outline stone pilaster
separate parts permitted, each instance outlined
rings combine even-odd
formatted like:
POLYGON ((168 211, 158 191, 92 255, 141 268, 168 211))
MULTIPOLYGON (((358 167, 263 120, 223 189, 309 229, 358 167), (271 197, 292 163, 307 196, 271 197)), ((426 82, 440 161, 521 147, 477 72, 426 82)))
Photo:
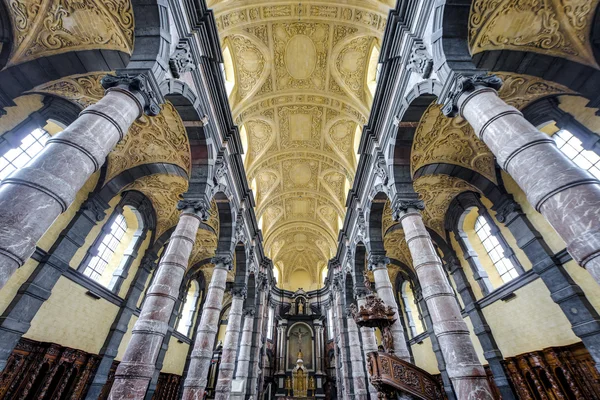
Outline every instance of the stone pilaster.
POLYGON ((230 396, 232 383, 236 360, 238 344, 242 321, 242 310, 244 301, 246 294, 246 287, 233 289, 232 294, 232 302, 228 318, 228 322, 224 341, 220 367, 215 393, 215 399, 227 400, 230 396))
POLYGON ((488 383, 485 371, 479 360, 469 336, 469 330, 462 317, 460 307, 444 271, 440 259, 437 254, 430 236, 425 227, 419 209, 423 209, 422 201, 397 201, 394 205, 394 217, 401 222, 412 259, 433 324, 433 329, 438 339, 440 347, 444 357, 448 374, 453 384, 458 399, 489 400, 493 399, 492 393, 488 383))
POLYGON ((260 362, 264 345, 266 322, 268 319, 268 308, 266 284, 266 278, 261 272, 257 279, 258 302, 256 306, 257 312, 257 316, 255 320, 252 344, 250 370, 249 379, 247 387, 247 395, 256 398, 258 394, 261 379, 260 368, 260 362))
POLYGON ((33 254, 37 242, 60 214, 67 210, 77 194, 92 174, 104 164, 107 155, 125 135, 131 125, 145 110, 155 115, 159 109, 152 97, 152 92, 148 89, 147 78, 141 75, 134 77, 105 77, 102 81, 103 86, 107 89, 105 95, 101 100, 85 109, 76 120, 63 131, 51 138, 43 150, 26 166, 16 171, 0 182, 0 288, 2 288, 15 271, 19 267, 33 254))
POLYGON ((200 222, 208 217, 209 205, 205 202, 180 201, 178 208, 183 210, 180 216, 179 221, 170 239, 169 244, 160 262, 153 282, 148 291, 139 317, 132 330, 132 335, 123 358, 117 369, 114 382, 108 399, 142 399, 155 372, 155 364, 165 336, 167 332, 175 303, 178 298, 183 278, 187 269, 189 258, 193 247, 200 222))
POLYGON ((410 362, 410 355, 406 341, 406 337, 403 329, 393 288, 387 268, 390 261, 387 257, 378 255, 371 255, 369 258, 369 267, 373 272, 375 283, 375 287, 377 294, 385 304, 393 309, 396 317, 396 322, 392 325, 391 329, 394 341, 395 355, 405 361, 410 362))
POLYGON ((185 379, 182 400, 189 400, 203 399, 207 381, 211 358, 213 354, 215 338, 218 332, 220 315, 222 308, 223 297, 226 285, 227 273, 232 267, 232 257, 228 255, 213 258, 212 262, 215 266, 208 289, 196 338, 193 347, 188 373, 185 379))
POLYGON ((516 108, 508 105, 498 97, 496 90, 503 82, 495 76, 475 76, 473 77, 458 77, 450 94, 444 110, 447 114, 459 113, 470 123, 478 137, 484 142, 495 156, 499 165, 508 172, 526 194, 529 201, 536 210, 542 214, 566 243, 568 251, 576 262, 587 269, 600 284, 600 182, 588 172, 580 168, 559 150, 552 139, 529 123, 516 108))
POLYGON ((339 360, 340 364, 339 377, 342 384, 342 390, 343 398, 346 399, 352 398, 354 394, 354 388, 352 382, 352 372, 347 340, 347 330, 345 313, 345 309, 341 293, 344 286, 342 280, 341 273, 336 273, 336 277, 334 279, 334 294, 333 298, 334 304, 334 317, 336 320, 336 331, 337 345, 339 348, 339 360))
POLYGON ((278 367, 277 374, 285 374, 285 334, 287 330, 287 320, 281 320, 278 325, 277 328, 278 335, 277 340, 277 360, 278 367))

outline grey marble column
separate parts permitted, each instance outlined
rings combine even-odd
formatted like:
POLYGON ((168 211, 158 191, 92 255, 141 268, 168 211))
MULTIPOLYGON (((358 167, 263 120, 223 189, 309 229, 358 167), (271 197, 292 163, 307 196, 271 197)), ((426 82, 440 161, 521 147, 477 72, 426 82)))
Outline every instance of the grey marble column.
POLYGON ((346 311, 341 293, 345 286, 343 282, 342 273, 337 271, 334 278, 334 294, 333 298, 334 310, 334 317, 336 320, 336 331, 337 343, 339 347, 340 373, 340 380, 342 383, 342 390, 343 398, 346 399, 352 398, 354 394, 354 389, 352 381, 352 372, 347 340, 348 338, 348 334, 346 324, 346 319, 345 315, 346 311))
POLYGON ((433 327, 446 363, 446 368, 449 376, 452 381, 458 399, 487 400, 492 400, 493 396, 484 369, 479 360, 470 338, 468 328, 462 317, 460 307, 445 273, 440 259, 436 252, 431 238, 424 225, 419 209, 423 209, 422 201, 412 200, 405 201, 399 200, 393 205, 394 219, 399 219, 402 226, 425 301, 432 319, 433 327))
POLYGON ((257 309, 257 316, 255 320, 252 344, 251 358, 249 379, 247 387, 247 395, 252 396, 256 398, 259 391, 259 387, 261 379, 260 368, 260 362, 264 345, 265 327, 268 317, 267 312, 268 310, 266 276, 262 273, 260 273, 257 279, 258 300, 257 309))
POLYGON ((351 314, 350 310, 346 310, 346 318, 350 361, 352 368, 352 376, 354 388, 354 399, 361 400, 366 400, 368 397, 367 384, 365 374, 365 365, 366 361, 363 357, 362 348, 359 335, 359 329, 351 314))
POLYGON ((277 354, 278 366, 277 375, 285 374, 285 333, 287 330, 287 320, 280 320, 277 329, 278 334, 277 341, 277 354))
POLYGON ((15 171, 0 183, 0 288, 2 288, 15 271, 19 267, 33 254, 37 242, 60 214, 67 210, 77 194, 92 174, 103 165, 108 154, 125 135, 131 125, 145 111, 156 115, 160 108, 153 102, 151 93, 148 89, 147 78, 140 75, 135 77, 105 77, 101 84, 107 89, 105 95, 101 100, 85 109, 76 120, 63 131, 51 138, 43 150, 25 167, 15 171))
POLYGON ((243 312, 243 323, 242 332, 240 340, 240 346, 235 375, 235 380, 244 381, 248 385, 249 374, 252 343, 252 337, 255 311, 254 308, 246 308, 243 312))
POLYGON ((156 361, 165 336, 167 332, 175 303, 178 298, 183 278, 188 266, 189 257, 193 247, 200 222, 207 219, 210 208, 206 202, 179 201, 178 208, 183 210, 180 216, 179 221, 170 239, 169 244, 160 262, 153 282, 148 291, 139 317, 132 330, 132 335, 122 360, 115 373, 115 379, 109 396, 110 400, 133 399, 142 399, 154 374, 156 361))
MULTIPOLYGON (((373 328, 363 327, 360 330, 362 338, 362 342, 363 356, 366 364, 367 354, 373 352, 377 351, 377 344, 375 332, 373 328)), ((377 389, 371 384, 369 380, 369 376, 366 376, 367 381, 368 385, 368 390, 370 394, 372 400, 378 399, 377 389)), ((359 296, 357 300, 358 310, 362 306, 366 306, 366 300, 364 296, 359 296)))
POLYGON ((226 330, 218 378, 215 391, 215 399, 221 399, 225 400, 229 399, 231 391, 231 387, 235 366, 240 332, 242 321, 242 310, 244 301, 246 294, 246 287, 234 288, 232 291, 232 304, 229 312, 227 328, 226 330))
POLYGON ((451 101, 443 109, 448 114, 458 111, 473 127, 477 135, 488 147, 495 156, 498 164, 510 174, 527 196, 529 201, 547 220, 566 243, 568 251, 576 262, 587 269, 600 284, 600 182, 588 172, 579 167, 558 149, 553 139, 538 130, 522 116, 516 108, 508 105, 498 97, 496 90, 501 86, 502 81, 494 76, 476 76, 467 78, 460 78, 450 97, 451 101))
POLYGON ((387 268, 389 261, 387 257, 379 255, 371 255, 369 258, 369 267, 373 272, 375 282, 375 286, 377 294, 385 304, 393 309, 396 317, 396 322, 392 325, 391 329, 394 341, 394 350, 396 356, 405 361, 410 362, 410 355, 406 341, 406 338, 399 314, 398 307, 387 268))
POLYGON ((214 257, 212 262, 215 266, 208 289, 196 338, 193 348, 188 373, 185 379, 182 400, 195 400, 203 399, 208 377, 210 363, 213 353, 215 340, 219 327, 219 321, 226 284, 227 273, 232 267, 232 257, 229 255, 214 257))

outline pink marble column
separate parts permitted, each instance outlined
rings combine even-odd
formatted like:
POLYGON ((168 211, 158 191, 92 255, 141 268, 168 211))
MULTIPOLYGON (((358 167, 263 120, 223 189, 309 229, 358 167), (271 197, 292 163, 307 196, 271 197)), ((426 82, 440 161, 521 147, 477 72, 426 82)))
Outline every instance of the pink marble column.
POLYGON ((354 390, 354 399, 361 400, 367 400, 368 396, 366 379, 364 370, 366 361, 363 357, 361 350, 361 346, 358 327, 351 314, 350 310, 346 310, 346 317, 348 340, 349 344, 350 360, 354 390))
POLYGON ((351 363, 348 358, 344 324, 345 316, 345 310, 343 306, 343 301, 341 295, 343 293, 344 287, 343 280, 341 272, 336 272, 333 285, 334 287, 333 299, 334 303, 334 317, 336 321, 335 328, 337 341, 337 345, 339 346, 340 371, 340 380, 342 383, 342 390, 343 398, 347 399, 351 397, 351 377, 349 373, 351 363))
MULTIPOLYGON (((375 332, 374 328, 362 327, 360 329, 362 340, 363 355, 365 363, 368 359, 367 354, 373 352, 377 351, 377 344, 375 332)), ((370 383, 368 375, 366 379, 368 383, 368 390, 370 394, 372 400, 378 399, 377 389, 370 383)), ((364 296, 359 296, 356 302, 359 310, 361 306, 366 306, 366 300, 364 296)))
POLYGON ((106 90, 104 98, 85 109, 73 123, 64 130, 50 139, 45 147, 27 166, 12 173, 0 183, 0 290, 12 275, 34 252, 37 242, 60 214, 67 210, 77 194, 92 174, 103 165, 108 154, 127 133, 132 123, 143 114, 145 109, 148 114, 156 115, 160 109, 153 101, 145 77, 140 75, 135 77, 129 76, 118 77, 108 76, 101 81, 106 90))
POLYGON ((369 267, 373 272, 375 283, 375 288, 378 296, 382 299, 385 304, 393 309, 396 317, 396 321, 391 328, 394 341, 394 354, 399 358, 410 363, 410 354, 406 343, 406 339, 398 311, 398 306, 395 297, 393 288, 387 268, 390 261, 387 257, 379 255, 371 255, 369 258, 369 267))
POLYGON ((184 400, 200 400, 204 398, 210 364, 213 354, 215 338, 218 332, 220 316, 226 283, 227 273, 232 267, 232 256, 219 256, 212 259, 212 263, 215 265, 202 312, 202 314, 195 340, 187 375, 184 382, 184 388, 182 398, 184 400))
POLYGON ((264 349, 264 338, 266 334, 266 323, 268 319, 268 302, 267 304, 268 290, 266 276, 264 273, 260 273, 257 278, 257 289, 259 297, 259 301, 257 313, 256 330, 254 337, 252 361, 250 368, 250 376, 247 387, 246 393, 250 396, 257 398, 258 393, 261 380, 260 363, 261 355, 264 349))
POLYGON ((200 221, 207 219, 210 208, 207 203, 199 202, 181 201, 177 207, 183 208, 178 224, 170 238, 169 243, 164 255, 161 259, 154 279, 147 292, 139 317, 132 330, 132 335, 123 358, 116 371, 115 378, 109 397, 111 400, 134 399, 143 399, 155 371, 155 365, 164 337, 167 332, 169 322, 188 264, 189 259, 195 240, 200 221))
POLYGON ((589 173, 580 168, 559 150, 552 139, 538 130, 524 118, 520 112, 500 99, 494 89, 500 87, 502 81, 494 76, 480 77, 462 78, 454 96, 459 113, 471 124, 477 135, 489 148, 495 156, 499 165, 509 173, 525 193, 529 201, 548 221, 567 244, 567 249, 575 261, 589 271, 600 284, 600 182, 589 173))
POLYGON ((428 308, 433 324, 433 329, 438 340, 446 365, 446 370, 452 382, 458 399, 481 400, 492 400, 493 396, 488 383, 485 371, 480 362, 471 341, 468 328, 462 317, 460 308, 451 286, 443 269, 442 263, 435 249, 431 238, 424 225, 419 209, 424 208, 421 201, 399 201, 394 204, 394 216, 399 219, 402 225, 415 269, 422 289, 422 294, 428 308))
POLYGON ((244 301, 246 294, 246 288, 237 288, 232 291, 233 296, 228 318, 228 322, 223 347, 223 349, 215 393, 215 399, 227 400, 230 396, 233 377, 236 362, 238 343, 242 321, 242 310, 244 301))

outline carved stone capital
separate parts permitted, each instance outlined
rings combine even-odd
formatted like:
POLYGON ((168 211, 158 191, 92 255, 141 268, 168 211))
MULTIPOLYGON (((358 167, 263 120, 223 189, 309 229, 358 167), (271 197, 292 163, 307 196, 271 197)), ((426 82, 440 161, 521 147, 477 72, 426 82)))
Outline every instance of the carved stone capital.
POLYGON ((145 269, 149 271, 150 271, 154 269, 156 265, 157 256, 154 252, 144 255, 140 263, 140 267, 138 268, 145 269))
POLYGON ((182 41, 178 43, 169 61, 170 70, 175 78, 180 78, 181 75, 187 72, 190 72, 196 69, 196 68, 190 46, 187 42, 182 41))
POLYGON ((379 177, 384 185, 387 185, 389 179, 388 178, 388 173, 387 164, 385 158, 383 154, 379 153, 375 162, 374 171, 375 175, 379 177))
POLYGON ((384 255, 371 255, 368 259, 368 266, 369 270, 371 270, 379 268, 387 268, 387 266, 390 262, 390 259, 384 255))
POLYGON ((501 204, 496 210, 496 218, 499 222, 503 223, 507 221, 508 216, 512 213, 517 213, 522 212, 522 208, 518 203, 511 199, 508 199, 501 204))
POLYGON ((101 79, 101 83, 102 87, 107 90, 115 88, 128 91, 135 95, 136 94, 140 96, 143 100, 143 104, 140 105, 146 115, 155 116, 160 113, 160 107, 157 100, 157 96, 148 81, 148 78, 142 74, 136 75, 123 74, 118 76, 112 75, 107 75, 101 79))
POLYGON ((101 222, 106 216, 106 212, 105 212, 108 207, 105 207, 101 202, 101 201, 94 197, 87 199, 82 205, 80 209, 87 211, 93 215, 96 221, 101 222))
POLYGON ((179 210, 183 210, 193 208, 194 212, 204 221, 208 221, 210 214, 210 204, 203 200, 186 199, 178 201, 177 208, 179 210))
POLYGON ((255 314, 255 309, 253 308, 247 308, 243 310, 243 315, 244 317, 249 316, 253 317, 255 314))
POLYGON ((219 183, 220 180, 226 176, 227 172, 227 165, 225 160, 223 156, 219 156, 215 162, 214 177, 215 183, 219 183))
POLYGON ((233 260, 231 256, 227 255, 228 256, 216 256, 211 259, 211 263, 216 265, 220 264, 224 266, 227 270, 231 271, 233 266, 233 260))
POLYGON ((247 295, 247 287, 245 284, 244 286, 238 287, 234 287, 231 291, 232 296, 240 298, 245 299, 247 295))
POLYGON ((421 42, 414 42, 411 55, 407 63, 406 70, 420 74, 424 79, 428 79, 431 75, 433 64, 433 60, 427 50, 426 46, 421 42))
POLYGON ((397 200, 393 203, 392 208, 392 217, 394 221, 398 221, 402 215, 402 214, 406 213, 410 209, 420 210, 424 210, 425 206, 423 201, 418 199, 400 199, 402 200, 397 200))
POLYGON ((451 117, 456 116, 459 110, 458 107, 458 101, 461 95, 465 93, 474 91, 478 87, 488 87, 498 91, 503 83, 502 79, 495 75, 490 75, 478 74, 480 75, 464 76, 460 75, 455 78, 451 89, 447 92, 445 100, 443 102, 444 105, 442 111, 446 116, 451 117))
POLYGON ((354 294, 356 298, 363 298, 372 293, 371 292, 371 291, 365 288, 360 287, 354 289, 354 294))

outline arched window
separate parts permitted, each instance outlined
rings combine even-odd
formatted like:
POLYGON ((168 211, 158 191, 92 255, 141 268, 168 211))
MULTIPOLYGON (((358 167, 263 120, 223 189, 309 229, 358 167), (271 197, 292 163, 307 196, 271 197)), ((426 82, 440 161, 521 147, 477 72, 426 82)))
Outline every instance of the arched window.
POLYGON ((127 229, 127 224, 125 218, 122 213, 118 213, 114 217, 109 230, 105 233, 100 242, 94 255, 90 258, 89 258, 83 273, 85 275, 96 281, 100 281, 106 268, 111 261, 117 247, 120 243, 127 229))
POLYGON ((593 151, 584 149, 581 141, 567 130, 561 129, 556 132, 552 137, 555 141, 559 149, 570 159, 580 167, 588 171, 597 178, 600 178, 600 156, 593 151))
POLYGON ((492 230, 486 219, 481 215, 477 217, 475 224, 475 231, 477 235, 494 265, 503 282, 506 283, 519 276, 519 273, 516 266, 511 259, 505 256, 504 250, 498 239, 492 230))
POLYGON ((184 335, 189 336, 191 331, 200 295, 199 285, 196 280, 192 280, 189 285, 187 293, 176 329, 180 333, 184 335))
POLYGON ((35 156, 41 152, 50 136, 44 129, 39 128, 34 130, 23 138, 19 146, 9 149, 0 155, 0 181, 7 177, 10 173, 27 165, 35 156))
POLYGON ((230 48, 228 44, 226 44, 223 50, 223 62, 221 65, 222 74, 224 79, 226 91, 229 98, 234 88, 235 84, 235 77, 233 60, 230 48))

